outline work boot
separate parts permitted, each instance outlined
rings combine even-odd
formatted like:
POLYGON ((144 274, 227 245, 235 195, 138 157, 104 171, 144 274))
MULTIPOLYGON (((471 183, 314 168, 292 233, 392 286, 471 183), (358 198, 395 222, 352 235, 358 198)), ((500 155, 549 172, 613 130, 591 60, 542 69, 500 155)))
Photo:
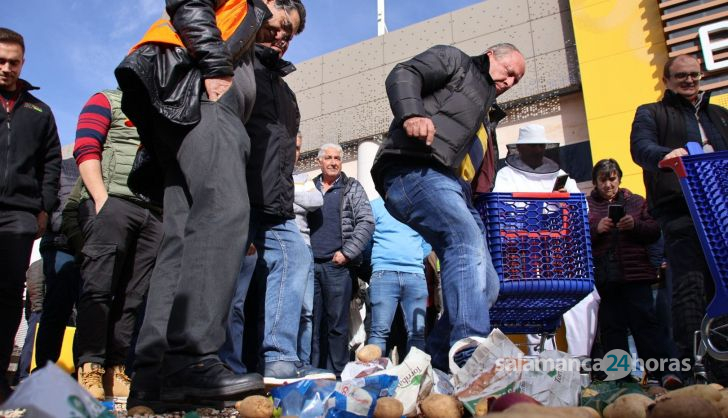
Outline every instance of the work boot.
POLYGON ((115 400, 125 400, 129 395, 130 383, 130 379, 126 374, 124 365, 115 365, 106 369, 106 372, 103 377, 103 386, 106 396, 115 400))
POLYGON ((104 387, 102 382, 105 370, 100 364, 94 363, 84 363, 79 367, 77 375, 78 383, 85 389, 95 398, 98 400, 103 401, 105 397, 104 387))

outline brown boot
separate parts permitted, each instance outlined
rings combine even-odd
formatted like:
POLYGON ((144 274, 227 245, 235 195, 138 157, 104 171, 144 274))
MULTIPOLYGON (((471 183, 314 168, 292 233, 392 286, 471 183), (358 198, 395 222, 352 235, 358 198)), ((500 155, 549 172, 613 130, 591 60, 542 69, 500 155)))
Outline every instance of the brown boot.
POLYGON ((96 399, 103 401, 105 397, 104 387, 103 389, 102 379, 104 375, 104 369, 100 364, 94 363, 84 363, 79 367, 77 376, 79 384, 91 394, 96 399))
POLYGON ((107 368, 106 372, 103 377, 103 386, 107 397, 111 397, 114 400, 126 400, 129 394, 130 384, 130 378, 125 373, 125 367, 122 365, 117 365, 107 368))

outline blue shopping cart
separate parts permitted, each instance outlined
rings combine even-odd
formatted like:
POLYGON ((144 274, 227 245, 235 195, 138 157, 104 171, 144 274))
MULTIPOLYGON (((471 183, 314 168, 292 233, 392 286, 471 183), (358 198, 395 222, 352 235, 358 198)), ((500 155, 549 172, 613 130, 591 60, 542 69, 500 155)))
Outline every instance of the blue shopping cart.
MULTIPOLYGON (((475 204, 485 225, 487 242, 500 282, 499 297, 490 311, 491 324, 507 333, 539 333, 543 336, 553 334, 559 326, 562 315, 574 306, 593 290, 593 266, 586 200, 584 194, 552 193, 490 193, 479 196, 475 204)), ((545 340, 542 336, 541 349, 545 340)))
POLYGON ((699 335, 700 345, 696 344, 696 364, 706 352, 714 358, 721 361, 728 361, 728 350, 718 348, 719 343, 728 344, 728 325, 724 324, 720 325, 715 321, 719 318, 728 315, 728 151, 704 153, 699 143, 688 143, 687 148, 690 155, 662 161, 659 167, 673 169, 678 176, 686 200, 715 285, 715 295, 712 301, 708 304, 699 335))

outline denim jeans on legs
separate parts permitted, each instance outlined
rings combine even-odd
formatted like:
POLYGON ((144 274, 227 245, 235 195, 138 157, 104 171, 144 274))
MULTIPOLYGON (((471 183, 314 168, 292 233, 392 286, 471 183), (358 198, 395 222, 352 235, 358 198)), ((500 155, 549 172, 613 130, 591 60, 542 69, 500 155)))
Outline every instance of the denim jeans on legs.
MULTIPOLYGON (((374 271, 371 277, 369 291, 369 297, 371 301, 371 312, 372 316, 371 333, 367 343, 378 345, 385 354, 387 341, 392 323, 398 304, 401 304, 407 333, 407 352, 413 347, 423 350, 425 349, 424 333, 425 323, 425 315, 428 293, 427 286, 424 274, 393 271, 374 271)), ((407 353, 401 353, 404 358, 407 353)))
POLYGON ((349 328, 350 304, 352 293, 352 285, 355 274, 352 267, 345 265, 336 265, 331 261, 323 261, 315 260, 314 299, 314 310, 313 333, 311 357, 313 366, 331 370, 339 377, 350 358, 349 341, 349 328))
POLYGON ((31 312, 30 316, 27 320, 27 332, 23 347, 19 358, 17 371, 14 380, 15 386, 29 376, 30 372, 30 367, 32 359, 33 348, 35 341, 36 329, 41 317, 41 311, 31 312))
POLYGON ((266 363, 277 361, 298 361, 298 344, 299 322, 297 317, 301 311, 306 283, 309 271, 307 267, 311 254, 294 220, 287 220, 281 223, 265 223, 259 227, 253 241, 264 263, 267 274, 267 280, 265 298, 265 315, 264 336, 261 350, 266 363))
POLYGON ((79 267, 76 265, 74 256, 68 252, 51 248, 41 250, 43 262, 43 269, 46 279, 46 290, 41 317, 36 339, 36 351, 35 355, 36 367, 44 367, 48 361, 55 363, 60 355, 66 327, 68 323, 79 294, 81 279, 79 267))
POLYGON ((298 343, 298 358, 306 365, 311 365, 311 348, 312 340, 313 318, 314 278, 314 266, 312 248, 308 247, 310 253, 309 268, 304 295, 299 328, 298 343))
POLYGON ((443 314, 428 338, 427 345, 434 367, 447 370, 449 348, 455 342, 465 337, 476 336, 486 337, 490 333, 489 306, 498 297, 498 278, 485 242, 480 218, 470 202, 470 198, 455 175, 447 170, 428 167, 405 167, 394 168, 385 178, 384 185, 386 190, 385 205, 393 216, 419 233, 433 248, 440 260, 444 310, 443 314))
POLYGON ((247 373, 247 368, 243 361, 243 339, 245 319, 244 308, 246 298, 258 257, 257 252, 252 255, 245 255, 237 281, 226 332, 226 340, 219 350, 218 354, 221 360, 229 366, 235 373, 242 374, 247 373))

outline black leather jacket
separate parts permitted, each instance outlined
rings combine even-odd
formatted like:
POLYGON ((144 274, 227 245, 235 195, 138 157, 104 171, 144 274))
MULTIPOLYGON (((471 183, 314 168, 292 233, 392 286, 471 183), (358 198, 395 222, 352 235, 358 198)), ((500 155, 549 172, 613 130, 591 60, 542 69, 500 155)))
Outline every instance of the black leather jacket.
POLYGON ((405 62, 398 64, 387 77, 386 88, 394 118, 388 135, 377 154, 371 173, 378 192, 384 197, 385 193, 382 185, 387 168, 402 163, 443 166, 455 170, 459 166, 467 152, 480 125, 485 119, 486 114, 495 103, 496 95, 495 85, 489 74, 489 59, 484 55, 471 57, 455 47, 439 45, 433 47, 405 62), (436 128, 435 138, 431 146, 408 136, 403 127, 404 120, 414 116, 426 116, 431 118, 436 128))
MULTIPOLYGON (((147 112, 154 111, 169 121, 179 125, 194 125, 200 120, 200 98, 203 91, 202 79, 233 75, 233 69, 240 58, 252 48, 256 33, 264 21, 272 15, 262 0, 248 0, 248 12, 236 31, 228 40, 223 41, 219 30, 216 25, 215 11, 228 0, 167 0, 167 10, 172 24, 184 43, 185 48, 170 45, 149 43, 141 46, 126 57, 114 72, 123 94, 122 109, 139 128, 140 120, 148 117, 147 112)), ((144 141, 143 126, 139 134, 144 141)))

